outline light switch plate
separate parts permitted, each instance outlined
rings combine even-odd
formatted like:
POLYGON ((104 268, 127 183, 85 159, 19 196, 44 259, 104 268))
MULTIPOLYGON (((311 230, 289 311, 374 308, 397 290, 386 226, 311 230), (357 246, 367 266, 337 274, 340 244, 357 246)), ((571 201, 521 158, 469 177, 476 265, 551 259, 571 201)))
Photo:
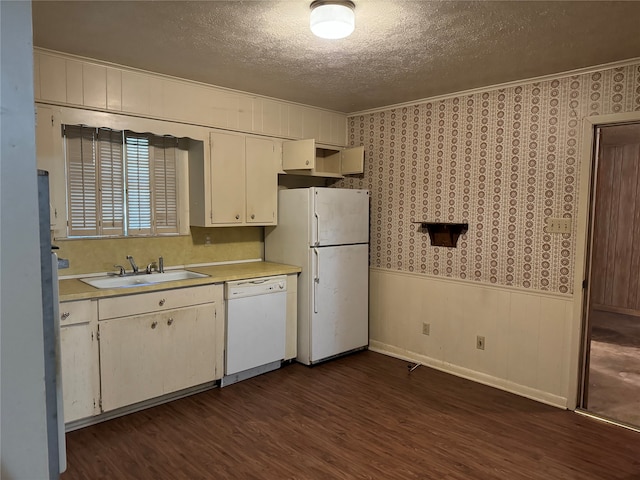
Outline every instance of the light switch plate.
POLYGON ((572 218, 553 218, 549 217, 545 219, 546 226, 545 231, 546 233, 569 234, 571 233, 572 225, 572 218))

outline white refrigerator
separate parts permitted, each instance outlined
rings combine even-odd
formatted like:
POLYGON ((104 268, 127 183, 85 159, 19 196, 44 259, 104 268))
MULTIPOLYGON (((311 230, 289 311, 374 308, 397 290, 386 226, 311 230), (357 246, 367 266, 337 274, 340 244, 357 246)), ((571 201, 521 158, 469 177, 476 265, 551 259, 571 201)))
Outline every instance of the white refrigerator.
POLYGON ((363 190, 313 187, 280 190, 278 200, 278 226, 265 229, 265 260, 303 267, 298 282, 297 360, 307 366, 352 351, 365 348, 368 344, 368 264, 369 220, 369 191, 363 190))

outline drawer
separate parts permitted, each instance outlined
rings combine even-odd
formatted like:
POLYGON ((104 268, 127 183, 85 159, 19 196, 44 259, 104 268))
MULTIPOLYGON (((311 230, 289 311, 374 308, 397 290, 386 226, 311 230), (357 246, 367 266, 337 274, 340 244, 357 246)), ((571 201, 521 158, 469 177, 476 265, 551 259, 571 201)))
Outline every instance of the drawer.
POLYGON ((60 325, 63 326, 83 323, 87 323, 97 318, 97 301, 93 300, 83 300, 79 301, 65 302, 59 304, 60 325))
POLYGON ((99 320, 149 313, 212 302, 218 298, 220 285, 205 285, 201 286, 175 289, 138 294, 134 294, 98 300, 98 314, 99 320))

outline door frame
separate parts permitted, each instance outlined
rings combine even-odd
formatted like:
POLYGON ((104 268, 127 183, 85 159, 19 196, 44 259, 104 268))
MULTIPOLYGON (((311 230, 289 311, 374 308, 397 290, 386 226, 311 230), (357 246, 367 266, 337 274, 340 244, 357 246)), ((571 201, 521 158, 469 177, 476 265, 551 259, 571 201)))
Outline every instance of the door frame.
POLYGON ((613 114, 583 117, 581 148, 580 153, 580 177, 578 201, 578 207, 575 215, 576 229, 573 302, 573 312, 571 324, 569 362, 570 374, 567 395, 567 408, 574 411, 580 402, 584 347, 585 326, 583 321, 586 298, 586 291, 583 287, 583 280, 587 279, 589 259, 591 200, 593 193, 593 184, 595 153, 594 151, 596 127, 608 126, 634 122, 640 122, 640 111, 613 114))

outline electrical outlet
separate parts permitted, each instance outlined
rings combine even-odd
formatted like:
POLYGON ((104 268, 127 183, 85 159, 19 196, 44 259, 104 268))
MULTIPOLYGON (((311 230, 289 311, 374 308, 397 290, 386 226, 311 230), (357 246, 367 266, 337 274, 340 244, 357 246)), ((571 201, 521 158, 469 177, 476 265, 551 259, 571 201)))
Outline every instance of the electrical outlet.
POLYGON ((430 324, 428 323, 423 323, 422 326, 422 331, 423 335, 430 335, 430 324))
POLYGON ((476 347, 477 349, 484 350, 485 348, 485 337, 483 336, 477 336, 477 340, 476 347))
POLYGON ((550 217, 545 219, 546 226, 545 231, 546 233, 569 234, 571 233, 572 225, 572 218, 552 218, 550 217))

